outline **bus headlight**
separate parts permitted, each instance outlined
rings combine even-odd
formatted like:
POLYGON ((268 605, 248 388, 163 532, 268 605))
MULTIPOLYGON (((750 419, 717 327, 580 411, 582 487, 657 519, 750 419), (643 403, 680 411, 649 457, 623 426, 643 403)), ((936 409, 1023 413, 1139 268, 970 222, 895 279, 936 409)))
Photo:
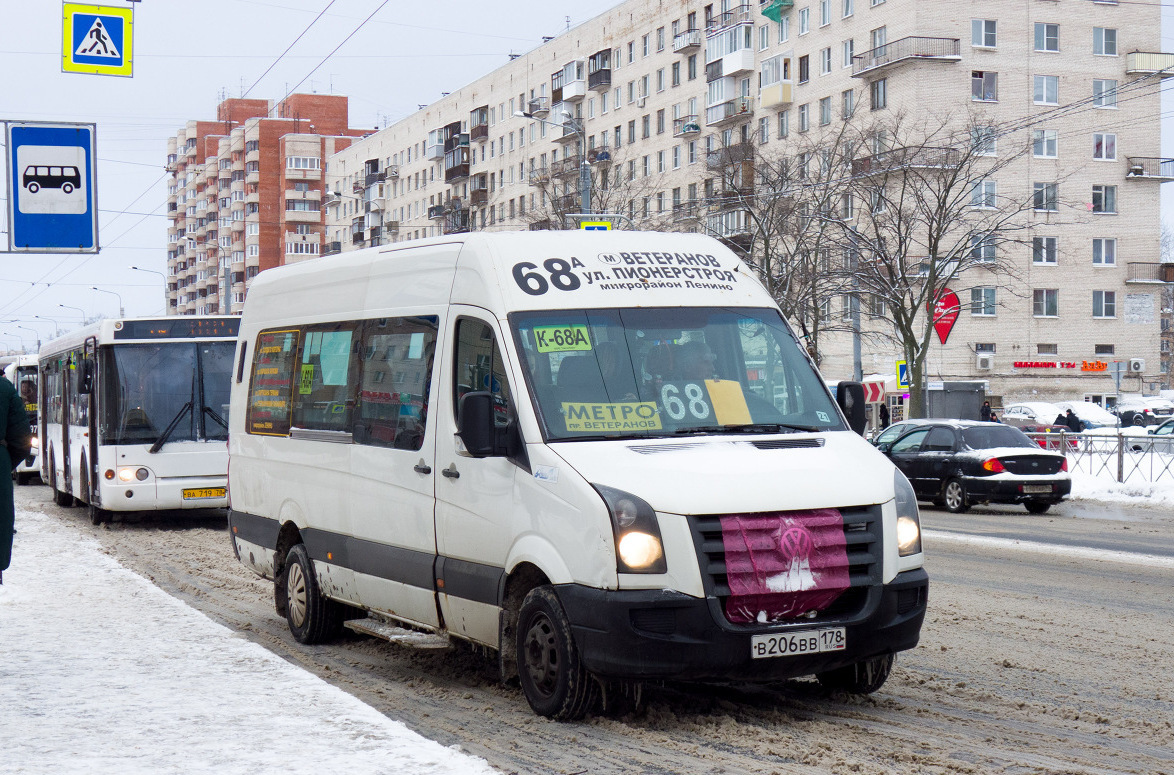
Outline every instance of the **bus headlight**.
POLYGON ((30 449, 34 451, 39 450, 39 440, 35 434, 30 437, 30 449))
POLYGON ((624 573, 658 574, 668 572, 657 520, 653 509, 646 501, 629 493, 601 485, 593 485, 606 504, 612 521, 617 558, 617 572, 624 573))
POLYGON ((903 473, 898 469, 894 468, 895 503, 897 515, 897 527, 896 534, 899 556, 909 556, 922 552, 922 547, 919 516, 915 491, 903 473))
POLYGON ((149 470, 145 468, 123 467, 118 469, 117 475, 119 480, 123 482, 130 482, 134 480, 143 481, 147 480, 150 475, 149 470))

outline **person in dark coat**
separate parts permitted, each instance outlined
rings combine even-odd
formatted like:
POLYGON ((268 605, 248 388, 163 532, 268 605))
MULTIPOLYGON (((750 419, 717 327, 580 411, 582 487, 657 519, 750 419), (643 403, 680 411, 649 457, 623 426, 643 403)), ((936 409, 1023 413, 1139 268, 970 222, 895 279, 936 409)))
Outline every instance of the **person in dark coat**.
POLYGON ((1074 433, 1079 433, 1082 429, 1082 425, 1081 421, 1069 407, 1066 411, 1064 424, 1074 433))
POLYGON ((989 401, 984 401, 980 411, 980 421, 988 421, 988 422, 992 420, 992 410, 989 401))
POLYGON ((881 403, 879 409, 880 429, 886 429, 890 424, 890 412, 886 403, 881 403))
MULTIPOLYGON (((24 402, 10 381, 0 375, 0 472, 7 468, 11 473, 29 452, 31 433, 24 402)), ((0 475, 0 584, 2 584, 2 574, 10 565, 15 515, 13 481, 10 475, 0 475)))
POLYGON ((1059 413, 1055 419, 1052 424, 1055 425, 1059 425, 1063 426, 1067 425, 1067 416, 1063 413, 1059 413))

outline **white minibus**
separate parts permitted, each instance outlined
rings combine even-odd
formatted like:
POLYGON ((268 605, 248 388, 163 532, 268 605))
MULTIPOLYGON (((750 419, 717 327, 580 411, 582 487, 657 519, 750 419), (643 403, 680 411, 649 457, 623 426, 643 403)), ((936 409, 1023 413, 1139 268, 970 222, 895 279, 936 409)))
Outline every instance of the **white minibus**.
POLYGON ((25 407, 32 432, 32 445, 29 453, 12 472, 17 485, 27 485, 32 477, 39 474, 40 465, 38 459, 39 445, 37 420, 38 416, 38 392, 37 388, 38 374, 36 355, 25 354, 14 357, 3 369, 4 376, 16 387, 25 407))
POLYGON ((218 508, 227 506, 227 469, 228 397, 239 317, 174 316, 162 318, 108 319, 89 325, 43 345, 39 358, 41 390, 40 434, 42 450, 42 479, 52 488, 55 502, 62 506, 85 505, 95 525, 117 512, 218 508))
POLYGON ((863 392, 859 383, 841 383, 834 400, 792 329, 750 269, 716 239, 690 234, 555 231, 463 234, 350 252, 269 270, 256 277, 245 306, 231 391, 229 517, 232 546, 240 561, 274 582, 276 607, 301 643, 324 641, 346 626, 395 640, 459 638, 497 651, 504 680, 517 677, 530 707, 546 717, 570 720, 633 695, 646 680, 769 680, 815 674, 824 684, 863 694, 877 690, 888 676, 896 652, 916 646, 928 599, 915 494, 904 476, 863 439, 863 392))

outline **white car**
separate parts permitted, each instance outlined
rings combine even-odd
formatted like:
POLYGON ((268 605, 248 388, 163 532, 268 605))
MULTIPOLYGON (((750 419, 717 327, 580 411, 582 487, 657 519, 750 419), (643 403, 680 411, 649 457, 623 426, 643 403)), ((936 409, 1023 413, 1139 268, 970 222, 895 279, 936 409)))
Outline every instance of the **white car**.
POLYGON ((1057 405, 1049 402, 1020 402, 1006 405, 998 419, 1004 423, 1022 429, 1055 424, 1058 415, 1064 414, 1063 410, 1057 405))
POLYGON ((1096 404, 1088 401, 1062 401, 1055 405, 1061 410, 1071 409, 1080 420, 1084 429, 1106 427, 1115 428, 1118 424, 1118 417, 1111 412, 1096 404))

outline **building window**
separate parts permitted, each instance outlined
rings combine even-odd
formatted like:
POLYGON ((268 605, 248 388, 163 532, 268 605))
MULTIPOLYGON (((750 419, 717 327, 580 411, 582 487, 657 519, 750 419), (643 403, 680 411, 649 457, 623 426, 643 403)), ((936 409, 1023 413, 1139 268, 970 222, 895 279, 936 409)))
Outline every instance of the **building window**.
POLYGON ((972 71, 972 100, 994 102, 998 100, 997 82, 998 78, 998 73, 987 71, 972 71))
POLYGON ((997 207, 997 181, 984 179, 985 180, 976 181, 972 189, 971 204, 975 208, 993 209, 997 207))
POLYGON ((759 143, 764 144, 769 141, 770 125, 770 121, 769 117, 763 117, 759 119, 758 135, 759 143))
POLYGON ((1034 183, 1033 192, 1033 209, 1037 211, 1050 212, 1058 210, 1058 184, 1054 183, 1034 183))
POLYGON ((804 35, 808 33, 810 29, 810 12, 808 8, 799 9, 798 18, 799 29, 797 34, 804 35))
POLYGON ((1093 158, 1099 160, 1116 161, 1116 135, 1113 133, 1098 133, 1093 133, 1093 158))
POLYGON ((789 134, 789 111, 781 111, 777 117, 777 134, 780 139, 786 138, 789 134))
POLYGON ((784 15, 779 19, 777 41, 780 44, 787 42, 789 39, 790 15, 784 15))
POLYGON ((642 36, 642 56, 645 57, 649 56, 650 52, 650 36, 646 34, 642 36))
POLYGON ((1116 291, 1093 291, 1093 318, 1116 318, 1116 291))
POLYGON ((824 97, 819 100, 819 122, 821 126, 826 126, 830 124, 832 111, 831 106, 831 97, 824 97))
POLYGON ((846 121, 852 117, 855 107, 855 92, 852 88, 842 92, 841 99, 842 119, 846 121))
POLYGON ((1036 317, 1056 317, 1058 308, 1058 289, 1033 289, 1033 315, 1036 317))
POLYGON ((664 68, 661 68, 656 71, 656 89, 658 93, 665 91, 665 73, 664 68))
POLYGON ((656 37, 657 51, 660 52, 664 51, 665 47, 665 29, 663 26, 656 29, 656 37))
POLYGON ((1033 78, 1033 99, 1035 104, 1041 104, 1054 105, 1058 104, 1058 76, 1042 75, 1035 75, 1033 78))
POLYGON ((1115 355, 1115 345, 1111 344, 1094 344, 1094 355, 1099 356, 1110 356, 1115 355))
POLYGON ((694 53, 687 58, 687 80, 693 80, 697 78, 697 57, 694 53))
POLYGON ((799 105, 798 112, 798 130, 801 134, 809 130, 809 104, 799 105))
POLYGON ((842 0, 842 18, 848 18, 854 14, 854 0, 842 0))
POLYGON ((842 67, 851 67, 854 54, 854 39, 847 39, 842 42, 842 67))
POLYGON ((1059 52, 1059 24, 1039 23, 1034 23, 1034 47, 1036 51, 1053 52, 1059 52))
POLYGON ((976 287, 971 289, 971 314, 974 316, 996 316, 996 288, 992 287, 976 287))
POLYGON ((316 170, 321 169, 320 163, 320 159, 315 157, 287 157, 287 169, 301 169, 316 170))
POLYGON ((970 251, 970 257, 973 262, 980 263, 994 263, 997 259, 997 243, 995 238, 990 235, 973 235, 970 239, 971 248, 970 251))
POLYGON ((1033 155, 1038 158, 1057 158, 1058 130, 1033 130, 1032 134, 1033 140, 1033 155))
POLYGON ((992 48, 997 46, 997 24, 996 20, 988 20, 972 19, 972 46, 977 47, 992 48))
POLYGON ((827 75, 831 73, 832 67, 832 51, 831 47, 826 47, 820 50, 820 75, 827 75))
POLYGON ((1058 344, 1041 344, 1036 345, 1037 355, 1058 355, 1058 344))
POLYGON ((651 135, 651 115, 645 114, 641 120, 641 129, 642 139, 648 139, 651 135))
POLYGON ((1033 264, 1040 265, 1055 265, 1057 262, 1058 246, 1058 238, 1053 236, 1037 236, 1032 238, 1033 264))
POLYGON ((1093 52, 1096 55, 1109 56, 1117 56, 1117 30, 1112 28, 1093 27, 1093 52))
POLYGON ((1094 238, 1092 241, 1093 257, 1092 262, 1094 266, 1116 266, 1116 246, 1117 240, 1113 238, 1094 238))
POLYGON ((831 0, 820 0, 820 27, 830 25, 831 19, 831 0))
POLYGON ((1110 214, 1117 214, 1117 187, 1114 185, 1094 185, 1092 188, 1092 210, 1095 213, 1110 214))
POLYGON ((874 111, 887 108, 887 79, 882 78, 870 83, 870 109, 874 111))
MULTIPOLYGON (((681 80, 681 76, 680 61, 674 61, 671 66, 671 86, 676 87, 680 86, 681 80)), ((606 111, 606 102, 605 104, 605 113, 606 111)))
POLYGON ((971 129, 971 140, 975 153, 982 156, 993 156, 997 155, 997 146, 998 130, 992 126, 978 126, 971 129))
POLYGON ((656 127, 657 125, 656 134, 663 134, 666 130, 666 112, 664 108, 657 111, 656 118, 656 127))
POLYGON ((1117 81, 1105 79, 1093 79, 1093 106, 1099 108, 1106 108, 1115 109, 1117 106, 1117 81))
POLYGON ((808 82, 810 78, 809 55, 804 55, 799 57, 798 64, 798 81, 800 84, 808 82))

